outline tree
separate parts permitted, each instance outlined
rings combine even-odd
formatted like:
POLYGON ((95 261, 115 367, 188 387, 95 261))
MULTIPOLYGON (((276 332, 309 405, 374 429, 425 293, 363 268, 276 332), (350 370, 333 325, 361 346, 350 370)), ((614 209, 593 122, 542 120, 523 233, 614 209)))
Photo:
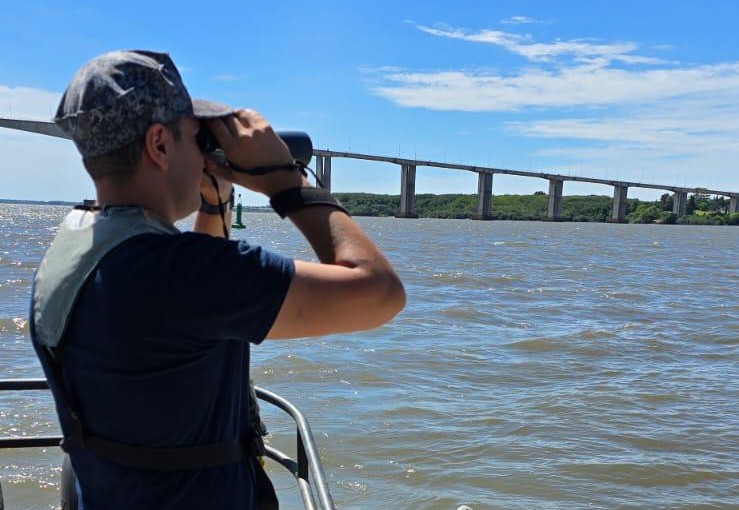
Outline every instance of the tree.
POLYGON ((637 206, 634 212, 630 215, 629 220, 630 223, 653 223, 660 219, 662 211, 660 209, 656 204, 642 203, 637 206))
POLYGON ((663 193, 660 198, 661 209, 664 211, 672 211, 674 206, 673 194, 667 193, 663 193))
POLYGON ((692 215, 696 209, 696 202, 695 193, 694 195, 690 195, 687 201, 686 208, 686 215, 692 215))
POLYGON ((694 201, 694 210, 707 211, 709 210, 710 195, 700 194, 702 193, 697 193, 693 195, 694 201))
POLYGON ((717 195, 711 200, 709 206, 709 210, 715 212, 722 214, 726 214, 728 210, 729 201, 725 197, 717 195))

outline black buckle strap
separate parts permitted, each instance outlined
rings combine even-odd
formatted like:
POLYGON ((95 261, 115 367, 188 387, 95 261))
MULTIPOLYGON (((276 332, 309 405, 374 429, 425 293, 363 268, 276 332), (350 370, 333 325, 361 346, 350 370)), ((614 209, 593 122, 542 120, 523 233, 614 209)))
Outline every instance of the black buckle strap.
POLYGON ((296 187, 283 190, 274 195, 270 200, 270 204, 275 211, 281 218, 285 218, 289 213, 311 206, 329 206, 344 212, 348 215, 349 213, 342 205, 339 200, 328 191, 322 188, 302 187, 296 187))
POLYGON ((247 440, 233 440, 205 445, 174 448, 153 448, 136 446, 115 442, 97 436, 89 436, 84 438, 72 437, 66 437, 60 445, 66 453, 78 449, 86 449, 105 459, 128 467, 153 470, 168 471, 178 471, 204 469, 228 464, 240 461, 251 456, 258 456, 265 450, 260 437, 256 436, 247 440))

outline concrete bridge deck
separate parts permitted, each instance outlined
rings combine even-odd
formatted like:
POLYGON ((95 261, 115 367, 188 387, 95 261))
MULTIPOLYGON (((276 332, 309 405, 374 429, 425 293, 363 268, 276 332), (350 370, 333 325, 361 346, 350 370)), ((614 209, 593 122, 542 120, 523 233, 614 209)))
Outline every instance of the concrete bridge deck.
POLYGON ((558 220, 561 214, 563 183, 567 181, 575 181, 608 185, 614 188, 612 215, 610 220, 616 222, 625 221, 627 192, 630 187, 671 191, 673 195, 673 213, 679 216, 685 215, 688 193, 696 193, 717 195, 730 197, 729 212, 739 212, 739 192, 637 182, 528 171, 511 169, 458 164, 347 152, 315 149, 316 165, 319 177, 326 188, 330 189, 331 158, 345 158, 384 162, 401 166, 401 205, 398 217, 416 217, 414 205, 416 167, 423 166, 474 172, 478 174, 478 196, 477 219, 489 219, 491 215, 492 193, 492 181, 495 174, 511 175, 544 179, 549 181, 549 200, 547 217, 551 220, 558 220))
POLYGON ((595 178, 561 174, 555 174, 544 172, 536 172, 511 169, 439 162, 424 160, 417 160, 387 156, 372 155, 359 153, 314 149, 314 155, 318 156, 355 159, 386 162, 401 165, 424 166, 458 170, 464 170, 479 173, 500 174, 539 178, 550 180, 574 181, 603 184, 612 186, 633 187, 663 190, 678 192, 697 193, 727 196, 739 195, 739 191, 735 192, 728 191, 655 184, 637 182, 595 178))
MULTIPOLYGON (((474 172, 478 174, 478 190, 477 219, 491 219, 493 175, 498 174, 545 179, 549 181, 548 220, 558 220, 561 214, 563 182, 574 181, 608 185, 614 188, 611 222, 625 221, 626 203, 628 188, 658 189, 673 192, 673 213, 679 216, 685 215, 688 193, 699 193, 730 197, 729 212, 739 212, 739 191, 729 191, 704 188, 645 183, 540 172, 459 164, 348 152, 314 149, 313 153, 316 158, 316 172, 324 188, 331 190, 331 158, 344 158, 383 162, 399 165, 401 169, 401 202, 398 217, 417 217, 415 210, 415 180, 417 167, 431 167, 474 172)), ((67 135, 52 122, 18 119, 0 118, 0 127, 37 133, 55 137, 69 139, 67 135)))

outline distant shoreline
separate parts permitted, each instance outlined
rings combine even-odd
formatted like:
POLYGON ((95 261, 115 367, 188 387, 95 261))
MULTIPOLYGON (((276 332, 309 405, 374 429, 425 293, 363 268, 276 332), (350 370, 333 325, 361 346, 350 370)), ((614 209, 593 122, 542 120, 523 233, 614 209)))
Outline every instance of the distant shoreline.
MULTIPOLYGON (((673 213, 672 197, 666 193, 658 201, 641 201, 637 199, 627 199, 626 204, 627 210, 625 222, 632 223, 712 225, 739 225, 739 212, 727 213, 729 202, 722 197, 711 197, 707 195, 694 195, 689 198, 685 215, 679 217, 673 213)), ((415 213, 421 218, 458 219, 475 219, 477 211, 477 194, 417 194, 415 198, 415 213)), ((484 219, 524 221, 547 221, 548 196, 541 191, 530 195, 498 195, 493 198, 490 216, 484 219)), ((600 195, 573 195, 562 197, 562 215, 555 221, 570 222, 609 222, 612 214, 612 197, 600 195)), ((400 209, 400 195, 391 195, 364 193, 339 193, 335 194, 352 216, 371 217, 394 217, 400 209)), ((0 199, 0 204, 11 204, 72 207, 82 202, 0 199)), ((268 206, 242 206, 242 212, 270 213, 272 209, 268 206)))
MULTIPOLYGON (((15 199, 0 199, 0 204, 25 205, 57 206, 67 206, 72 207, 83 203, 82 200, 74 202, 54 200, 50 201, 15 199)), ((273 212, 270 206, 243 206, 243 210, 246 212, 273 212)))
POLYGON ((27 200, 19 199, 0 199, 0 204, 9 204, 32 205, 43 205, 66 206, 73 206, 82 203, 82 201, 77 202, 59 201, 58 200, 52 201, 27 200))

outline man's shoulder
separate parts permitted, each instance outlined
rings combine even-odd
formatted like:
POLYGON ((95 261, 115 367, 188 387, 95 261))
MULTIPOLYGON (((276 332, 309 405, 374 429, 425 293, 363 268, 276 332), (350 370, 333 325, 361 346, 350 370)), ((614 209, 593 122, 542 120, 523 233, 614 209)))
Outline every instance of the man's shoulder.
POLYGON ((250 244, 243 240, 231 240, 195 232, 183 232, 171 235, 148 233, 135 236, 122 243, 111 252, 105 261, 108 265, 137 267, 145 260, 151 270, 157 267, 170 271, 180 269, 190 272, 200 270, 206 271, 212 275, 224 271, 251 271, 258 269, 274 268, 281 272, 285 272, 291 275, 293 271, 293 263, 291 259, 250 244))
POLYGON ((123 241, 107 253, 98 266, 98 270, 109 271, 113 270, 120 275, 135 275, 142 276, 148 273, 157 273, 174 270, 180 267, 187 267, 204 260, 212 260, 225 251, 230 251, 235 249, 232 243, 226 240, 214 238, 210 236, 190 232, 174 234, 146 233, 135 235, 123 241))
POLYGON ((136 235, 121 243, 114 251, 119 255, 137 254, 142 251, 153 255, 152 251, 159 252, 173 251, 185 256, 194 251, 211 251, 228 249, 235 250, 237 242, 204 234, 192 232, 183 232, 175 234, 147 233, 136 235))

